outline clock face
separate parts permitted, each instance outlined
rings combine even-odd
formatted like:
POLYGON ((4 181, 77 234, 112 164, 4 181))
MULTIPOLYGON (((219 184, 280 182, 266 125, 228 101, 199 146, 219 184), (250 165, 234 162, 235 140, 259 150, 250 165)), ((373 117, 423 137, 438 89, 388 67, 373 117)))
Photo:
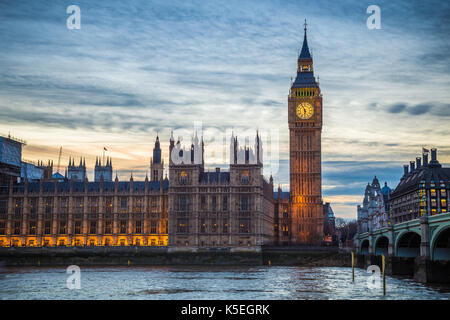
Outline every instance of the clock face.
POLYGON ((314 112, 314 109, 312 105, 306 102, 305 102, 298 104, 296 110, 296 114, 299 118, 304 120, 309 119, 313 116, 314 112))

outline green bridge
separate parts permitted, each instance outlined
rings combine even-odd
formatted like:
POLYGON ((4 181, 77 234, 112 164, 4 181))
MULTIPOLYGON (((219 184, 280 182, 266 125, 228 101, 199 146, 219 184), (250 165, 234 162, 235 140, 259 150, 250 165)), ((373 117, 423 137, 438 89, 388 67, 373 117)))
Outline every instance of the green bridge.
POLYGON ((425 259, 434 261, 441 260, 450 260, 450 212, 431 216, 424 216, 418 219, 412 220, 358 235, 357 240, 357 252, 362 255, 380 255, 411 258, 420 256, 425 259))

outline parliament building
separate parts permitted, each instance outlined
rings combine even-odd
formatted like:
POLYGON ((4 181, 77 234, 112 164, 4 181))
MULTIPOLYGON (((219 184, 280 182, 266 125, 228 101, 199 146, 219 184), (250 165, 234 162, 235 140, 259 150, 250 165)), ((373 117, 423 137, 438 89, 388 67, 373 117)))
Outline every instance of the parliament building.
POLYGON ((328 216, 330 210, 325 210, 322 202, 321 169, 322 96, 319 85, 314 76, 313 60, 308 47, 305 24, 304 42, 298 60, 297 75, 290 88, 288 98, 288 114, 290 169, 290 191, 275 190, 272 176, 267 181, 263 174, 262 143, 257 131, 253 146, 239 146, 237 137, 232 136, 230 143, 230 158, 228 170, 216 169, 212 171, 205 170, 204 147, 203 139, 195 135, 191 145, 183 146, 171 136, 170 140, 168 169, 164 165, 159 137, 156 138, 149 170, 150 174, 144 181, 134 181, 132 175, 128 181, 119 181, 117 174, 113 181, 112 159, 97 158, 94 170, 94 181, 87 180, 85 159, 70 159, 65 175, 54 174, 52 161, 45 165, 39 161, 37 167, 23 161, 20 165, 21 143, 4 137, 1 142, 0 155, 0 246, 163 246, 191 248, 206 247, 253 247, 268 245, 320 244, 324 238, 324 211, 328 216), (164 176, 165 168, 169 174, 164 176))

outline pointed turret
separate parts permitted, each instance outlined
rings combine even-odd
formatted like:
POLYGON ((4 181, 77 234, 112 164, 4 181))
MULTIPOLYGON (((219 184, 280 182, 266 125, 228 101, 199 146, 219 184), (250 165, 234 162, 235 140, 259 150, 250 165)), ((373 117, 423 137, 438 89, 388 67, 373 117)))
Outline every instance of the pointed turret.
POLYGON ((304 38, 302 48, 299 56, 299 60, 302 59, 312 59, 308 45, 307 40, 307 25, 306 20, 305 18, 304 29, 304 38))

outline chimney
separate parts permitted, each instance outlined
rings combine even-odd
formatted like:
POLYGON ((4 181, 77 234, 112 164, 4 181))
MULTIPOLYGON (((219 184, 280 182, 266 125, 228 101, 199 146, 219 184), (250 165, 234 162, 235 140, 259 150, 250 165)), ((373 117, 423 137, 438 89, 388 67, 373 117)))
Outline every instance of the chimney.
POLYGON ((423 154, 423 166, 428 166, 428 154, 424 153, 423 154))
POLYGON ((414 161, 410 161, 410 172, 414 171, 415 167, 415 162, 414 161))
POLYGON ((431 151, 431 161, 436 162, 437 160, 437 150, 436 148, 432 148, 431 151))
POLYGON ((404 175, 406 176, 408 173, 408 165, 404 165, 404 175))
POLYGON ((420 157, 416 157, 416 159, 417 169, 421 168, 421 158, 420 157))

